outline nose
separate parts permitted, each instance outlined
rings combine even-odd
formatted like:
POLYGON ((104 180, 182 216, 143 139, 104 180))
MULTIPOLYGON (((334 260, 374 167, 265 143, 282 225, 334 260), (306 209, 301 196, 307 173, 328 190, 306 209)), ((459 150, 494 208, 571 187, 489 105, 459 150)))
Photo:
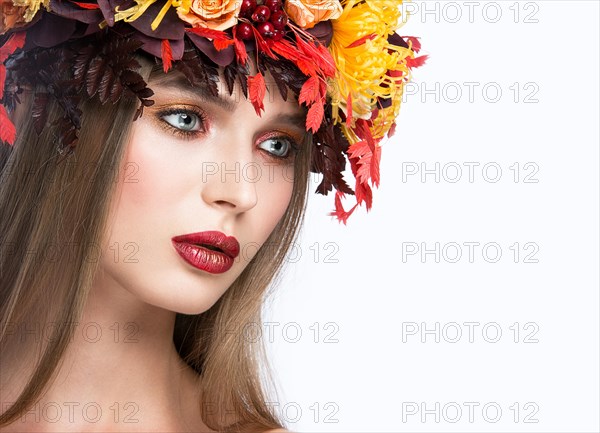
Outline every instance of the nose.
POLYGON ((238 213, 246 212, 256 206, 258 199, 256 185, 255 176, 248 174, 249 170, 253 170, 256 164, 249 161, 228 159, 217 162, 207 163, 203 164, 203 180, 202 197, 205 202, 211 206, 221 208, 229 212, 238 213))

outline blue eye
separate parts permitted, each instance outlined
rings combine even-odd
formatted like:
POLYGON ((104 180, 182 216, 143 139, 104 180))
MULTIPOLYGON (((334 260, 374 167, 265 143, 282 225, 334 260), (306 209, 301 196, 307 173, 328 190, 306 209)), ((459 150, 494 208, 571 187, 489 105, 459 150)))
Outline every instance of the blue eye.
POLYGON ((281 158, 285 158, 288 154, 293 146, 291 140, 281 137, 275 137, 264 140, 259 147, 267 151, 272 154, 276 157, 281 158))
POLYGON ((178 112, 167 113, 161 117, 170 125, 182 131, 189 132, 199 131, 201 129, 194 128, 201 125, 201 120, 198 115, 187 111, 176 111, 178 112))

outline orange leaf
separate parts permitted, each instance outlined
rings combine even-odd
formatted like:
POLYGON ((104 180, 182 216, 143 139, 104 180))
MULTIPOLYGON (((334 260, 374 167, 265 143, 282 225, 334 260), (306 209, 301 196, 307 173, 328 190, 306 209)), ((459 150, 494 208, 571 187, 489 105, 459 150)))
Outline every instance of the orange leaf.
POLYGON ((306 128, 308 132, 311 128, 315 134, 318 131, 321 125, 324 114, 324 107, 321 102, 317 102, 312 104, 308 111, 306 119, 306 128))
POLYGON ((317 101, 320 95, 320 87, 318 79, 316 76, 313 76, 306 80, 306 81, 302 87, 300 92, 298 101, 300 104, 305 103, 307 106, 317 101))
POLYGON ((163 65, 163 69, 166 74, 171 67, 172 65, 172 50, 168 39, 163 39, 161 45, 161 54, 163 65))
POLYGON ((264 106, 263 102, 266 91, 266 86, 264 78, 259 71, 255 76, 248 76, 247 80, 248 82, 249 97, 252 104, 253 105, 258 116, 261 116, 261 110, 264 110, 264 106))
POLYGON ((14 142, 16 134, 16 131, 14 126, 10 119, 9 119, 4 106, 0 103, 0 141, 3 141, 10 145, 12 145, 14 142))

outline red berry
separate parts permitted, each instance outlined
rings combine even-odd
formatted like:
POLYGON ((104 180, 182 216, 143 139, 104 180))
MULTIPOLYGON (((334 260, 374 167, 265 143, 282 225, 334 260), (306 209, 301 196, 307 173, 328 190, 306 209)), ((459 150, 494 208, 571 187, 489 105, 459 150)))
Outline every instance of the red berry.
POLYGON ((281 0, 265 0, 263 3, 265 6, 269 8, 271 12, 274 12, 281 9, 282 5, 282 4, 281 0))
POLYGON ((240 9, 240 16, 245 17, 249 18, 254 10, 256 8, 257 4, 256 0, 242 0, 242 1, 240 9))
POLYGON ((263 22, 259 24, 256 27, 258 31, 262 36, 266 38, 270 38, 272 37, 275 30, 272 23, 268 22, 263 22))
POLYGON ((238 38, 244 39, 247 40, 252 39, 254 35, 253 34, 252 26, 251 25, 247 23, 242 22, 238 24, 237 25, 236 34, 238 38))
POLYGON ((283 11, 279 10, 271 14, 270 20, 273 24, 275 29, 278 30, 283 30, 285 27, 288 21, 287 15, 283 11))
POLYGON ((272 36, 271 37, 272 40, 277 41, 282 39, 284 35, 284 31, 275 29, 272 36))
POLYGON ((270 9, 264 5, 260 5, 255 8, 253 13, 251 17, 253 21, 258 22, 265 22, 269 20, 270 16, 270 9))

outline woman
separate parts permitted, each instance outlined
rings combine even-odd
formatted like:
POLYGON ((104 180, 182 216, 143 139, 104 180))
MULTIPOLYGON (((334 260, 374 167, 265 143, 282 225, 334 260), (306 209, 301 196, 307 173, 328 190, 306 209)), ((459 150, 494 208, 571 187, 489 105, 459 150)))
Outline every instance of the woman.
POLYGON ((244 337, 244 325, 260 322, 260 307, 299 229, 305 204, 309 170, 324 175, 317 192, 325 194, 336 187, 335 216, 344 223, 359 203, 371 207, 371 185, 378 185, 379 141, 391 131, 410 68, 421 65, 425 57, 414 59, 418 41, 397 36, 398 1, 368 3, 280 1, 206 2, 139 0, 132 2, 23 1, 2 2, 0 53, 0 137, 5 143, 1 160, 0 209, 0 367, 1 410, 0 427, 10 431, 91 430, 112 431, 265 431, 283 427, 269 404, 269 377, 263 365, 261 343, 244 337), (342 178, 347 156, 356 179, 354 191, 342 178), (344 194, 355 194, 357 203, 347 212, 340 203, 344 194))

